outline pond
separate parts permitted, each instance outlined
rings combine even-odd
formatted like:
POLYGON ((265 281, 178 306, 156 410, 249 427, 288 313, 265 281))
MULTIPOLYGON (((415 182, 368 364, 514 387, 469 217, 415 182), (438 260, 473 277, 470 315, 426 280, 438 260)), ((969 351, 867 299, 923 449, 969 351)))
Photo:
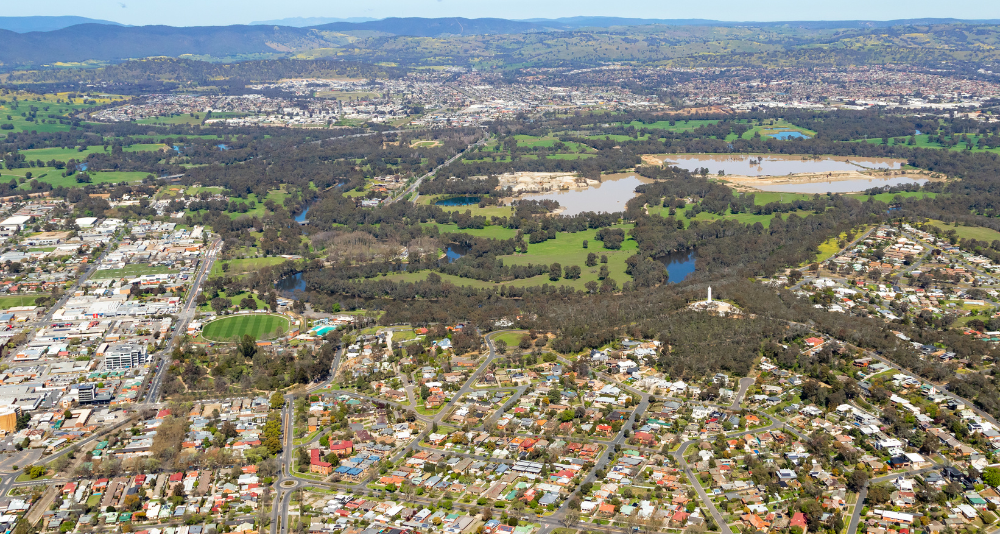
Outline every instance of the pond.
POLYGON ((279 279, 277 283, 275 283, 275 287, 282 296, 292 298, 296 291, 304 291, 306 287, 306 283, 302 272, 298 272, 279 279))
POLYGON ((720 170, 729 175, 746 176, 780 176, 803 173, 818 173, 840 171, 861 171, 867 169, 900 169, 905 162, 898 160, 875 158, 854 158, 831 156, 803 159, 804 156, 723 154, 668 154, 655 157, 672 165, 691 171, 707 167, 709 175, 717 175, 720 170))
POLYGON ((447 261, 447 263, 451 263, 469 253, 468 247, 454 243, 452 243, 447 246, 445 253, 445 258, 441 259, 447 261))
POLYGON ((768 136, 779 140, 804 139, 808 139, 811 137, 798 131, 783 131, 772 134, 768 134, 768 136))
POLYGON ((434 203, 438 206, 455 206, 478 205, 480 201, 480 197, 474 196, 462 196, 458 197, 454 197, 440 200, 434 203))
POLYGON ((876 187, 892 186, 916 183, 922 185, 929 180, 922 178, 913 178, 905 176, 887 178, 856 179, 852 180, 815 182, 796 184, 762 185, 754 187, 762 191, 777 192, 802 193, 842 193, 861 192, 876 187))
POLYGON ((223 144, 220 144, 216 145, 219 149, 225 151, 229 150, 229 148, 227 145, 223 144))
POLYGON ((521 195, 520 199, 533 200, 549 199, 558 201, 562 209, 558 214, 570 216, 589 211, 610 213, 624 211, 628 200, 636 197, 635 188, 640 185, 651 181, 630 174, 602 175, 602 183, 598 186, 580 190, 572 190, 521 195))
POLYGON ((666 267, 668 274, 668 283, 678 283, 682 281, 695 271, 696 257, 695 251, 683 251, 673 252, 664 256, 659 256, 656 260, 662 262, 666 267))

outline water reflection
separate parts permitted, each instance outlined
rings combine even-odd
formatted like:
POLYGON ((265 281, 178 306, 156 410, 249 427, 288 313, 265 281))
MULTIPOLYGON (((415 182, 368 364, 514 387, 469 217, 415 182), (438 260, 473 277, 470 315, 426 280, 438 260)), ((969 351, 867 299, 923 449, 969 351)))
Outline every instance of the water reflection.
POLYGON ((559 214, 570 216, 589 211, 610 213, 624 211, 628 201, 636 196, 635 188, 644 183, 649 183, 650 180, 627 174, 602 176, 602 183, 598 186, 580 190, 571 190, 522 195, 520 199, 533 200, 549 199, 558 201, 562 209, 559 214))
POLYGON ((656 258, 656 260, 662 262, 666 267, 668 274, 668 283, 678 283, 682 281, 695 271, 696 257, 695 251, 678 251, 656 258))
POLYGON ((289 297, 291 298, 296 291, 304 291, 306 287, 306 283, 302 272, 298 272, 284 277, 280 279, 275 283, 275 287, 282 296, 289 297))
POLYGON ((717 175, 719 171, 732 175, 745 176, 781 176, 790 174, 844 171, 860 171, 866 169, 900 169, 904 162, 900 160, 873 158, 852 158, 827 156, 816 159, 804 159, 800 156, 692 154, 682 155, 669 154, 660 156, 667 164, 693 171, 707 167, 709 175, 717 175))
POLYGON ((794 184, 767 185, 753 186, 761 191, 777 192, 802 193, 842 193, 861 192, 876 187, 892 186, 917 183, 922 185, 928 181, 927 179, 902 176, 901 177, 883 178, 861 179, 838 181, 830 181, 794 184))
POLYGON ((447 263, 452 263, 456 260, 469 253, 468 247, 453 243, 448 245, 445 252, 446 256, 442 259, 446 259, 447 263))
POLYGON ((294 221, 302 223, 306 221, 306 217, 309 211, 314 203, 308 203, 302 212, 294 217, 294 221))
POLYGON ((434 203, 438 206, 457 206, 478 205, 480 201, 480 198, 475 196, 463 196, 459 197, 456 197, 440 200, 434 203))
POLYGON ((811 137, 798 131, 784 131, 771 134, 767 136, 780 140, 801 139, 808 139, 811 137))

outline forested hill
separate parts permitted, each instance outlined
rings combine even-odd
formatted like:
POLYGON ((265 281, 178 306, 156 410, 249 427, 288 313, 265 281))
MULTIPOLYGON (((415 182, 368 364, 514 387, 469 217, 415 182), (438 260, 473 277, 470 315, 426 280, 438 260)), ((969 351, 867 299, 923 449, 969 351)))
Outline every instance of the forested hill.
POLYGON ((307 28, 273 25, 197 27, 142 26, 131 27, 96 24, 80 24, 52 31, 19 33, 0 29, 0 71, 78 62, 115 63, 135 58, 192 56, 200 59, 239 61, 266 59, 330 57, 368 63, 390 63, 403 67, 442 66, 464 66, 488 69, 516 65, 523 66, 574 67, 619 62, 635 65, 680 66, 756 66, 773 67, 855 65, 898 63, 929 66, 951 61, 991 66, 1000 60, 1000 25, 984 23, 969 24, 934 21, 908 21, 889 27, 865 21, 834 23, 801 23, 711 26, 699 21, 673 25, 664 23, 614 27, 614 23, 635 24, 635 19, 583 18, 548 21, 514 21, 502 19, 422 18, 393 18, 355 23, 340 22, 307 28))
POLYGON ((312 27, 321 31, 375 31, 394 35, 424 37, 435 37, 443 35, 466 35, 511 34, 557 29, 543 23, 539 23, 492 18, 471 19, 455 17, 447 18, 389 18, 376 21, 356 22, 339 22, 312 27))
POLYGON ((19 33, 34 32, 45 32, 52 31, 76 25, 88 23, 110 25, 121 25, 115 22, 76 16, 26 16, 22 17, 0 17, 0 30, 6 30, 19 33))

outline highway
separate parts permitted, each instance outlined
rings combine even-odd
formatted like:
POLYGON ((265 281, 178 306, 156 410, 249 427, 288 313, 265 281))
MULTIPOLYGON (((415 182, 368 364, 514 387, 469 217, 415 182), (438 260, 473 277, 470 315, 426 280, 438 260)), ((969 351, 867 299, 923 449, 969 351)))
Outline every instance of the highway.
POLYGON ((188 324, 194 317, 197 309, 196 302, 200 287, 210 273, 211 267, 217 257, 221 247, 221 238, 216 238, 207 250, 199 269, 188 291, 186 300, 177 317, 173 333, 163 349, 152 356, 150 360, 154 373, 147 386, 147 391, 144 398, 145 402, 136 406, 140 407, 157 403, 162 391, 163 379, 168 368, 170 353, 177 340, 186 334, 188 324))
POLYGON ((459 152, 451 158, 416 180, 410 185, 401 191, 393 198, 385 202, 385 204, 391 204, 405 197, 410 193, 415 193, 411 201, 415 204, 420 194, 415 192, 423 180, 432 176, 437 173, 440 169, 447 166, 462 157, 462 155, 473 147, 482 145, 490 139, 488 135, 475 143, 471 144, 465 149, 459 152))

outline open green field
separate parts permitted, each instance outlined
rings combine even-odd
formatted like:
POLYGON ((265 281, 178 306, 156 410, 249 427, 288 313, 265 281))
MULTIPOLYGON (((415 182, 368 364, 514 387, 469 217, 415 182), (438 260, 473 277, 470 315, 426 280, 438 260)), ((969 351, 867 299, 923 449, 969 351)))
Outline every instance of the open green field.
MULTIPOLYGON (((557 142, 560 142, 558 138, 554 136, 536 136, 519 134, 521 135, 514 135, 519 147, 524 148, 542 147, 549 148, 553 148, 557 142)), ((586 145, 572 141, 564 143, 565 147, 562 151, 574 153, 577 152, 596 152, 596 150, 586 145)), ((479 154, 489 155, 498 153, 492 151, 491 147, 496 145, 494 144, 484 148, 482 152, 475 152, 479 154)))
MULTIPOLYGON (((122 171, 104 172, 88 172, 86 173, 90 176, 92 184, 130 182, 140 182, 150 174, 145 172, 126 172, 122 171)), ((85 185, 77 182, 77 176, 61 176, 61 172, 57 171, 54 173, 46 173, 48 175, 36 176, 32 179, 37 179, 41 182, 48 183, 55 187, 63 186, 68 188, 75 187, 81 187, 85 185)), ((21 188, 26 188, 23 184, 21 188)))
POLYGON ((559 285, 568 285, 577 289, 584 289, 584 284, 590 280, 601 282, 598 278, 600 263, 594 267, 587 267, 585 263, 588 253, 595 253, 599 259, 601 255, 607 255, 608 259, 609 276, 618 282, 619 286, 632 278, 625 273, 625 259, 636 253, 638 247, 636 242, 627 235, 632 228, 632 224, 613 226, 625 231, 626 238, 619 250, 609 250, 604 248, 602 242, 595 240, 596 228, 574 233, 559 232, 556 238, 542 242, 528 245, 528 252, 497 257, 510 265, 541 264, 548 265, 559 262, 564 268, 575 264, 582 269, 581 277, 576 280, 561 279, 555 282, 548 281, 548 275, 543 275, 544 282, 559 285), (588 240, 588 248, 584 249, 582 245, 584 240, 588 240))
MULTIPOLYGON (((53 160, 65 162, 71 159, 75 159, 79 161, 85 160, 88 155, 95 153, 110 153, 111 149, 110 145, 106 150, 101 144, 96 146, 88 146, 83 149, 54 147, 48 148, 21 150, 20 153, 24 155, 27 160, 32 161, 40 159, 46 162, 53 160)), ((123 148, 123 151, 128 152, 155 151, 162 149, 166 145, 153 143, 137 144, 123 148)))
MULTIPOLYGON (((603 244, 595 239, 596 228, 576 233, 559 232, 556 238, 541 243, 529 244, 527 253, 519 253, 497 257, 508 265, 544 264, 560 263, 563 268, 574 265, 580 266, 582 272, 579 279, 571 280, 563 278, 553 281, 545 274, 527 278, 496 283, 460 277, 439 273, 443 280, 458 286, 469 286, 477 288, 488 288, 503 285, 518 287, 540 286, 544 284, 569 286, 579 290, 585 289, 585 284, 590 281, 602 282, 598 278, 601 263, 593 267, 586 267, 587 253, 594 252, 599 260, 602 255, 608 256, 609 277, 616 281, 619 285, 632 279, 625 271, 625 260, 637 252, 637 243, 627 235, 634 225, 627 224, 614 226, 625 231, 626 237, 620 250, 610 250, 603 248, 603 244), (583 240, 588 240, 588 248, 584 249, 582 245, 583 240)), ((426 279, 429 270, 394 274, 384 277, 388 280, 414 282, 426 279)))
MULTIPOLYGON (((874 195, 874 200, 889 203, 893 202, 897 196, 904 198, 930 198, 932 199, 937 198, 940 193, 919 191, 915 192, 883 193, 874 195)), ((846 196, 851 196, 863 201, 869 197, 860 192, 855 194, 849 194, 846 196)))
POLYGON ((1000 232, 988 228, 976 226, 965 226, 949 224, 939 220, 931 220, 927 221, 932 225, 937 227, 944 231, 955 230, 959 238, 970 239, 991 242, 995 240, 1000 240, 1000 232))
MULTIPOLYGON (((487 226, 482 229, 459 229, 456 223, 445 224, 427 223, 427 225, 437 225, 441 233, 466 233, 477 237, 481 237, 493 239, 510 239, 516 237, 517 230, 505 228, 501 226, 487 226)), ((475 211, 474 214, 480 214, 475 211)))
MULTIPOLYGON (((219 293, 219 297, 230 299, 234 307, 239 308, 240 302, 245 298, 250 298, 254 300, 256 304, 256 309, 261 310, 265 310, 269 308, 266 302, 258 298, 256 294, 248 291, 237 292, 230 294, 224 291, 219 293)), ((209 301, 197 307, 198 311, 202 311, 206 312, 213 311, 209 301)))
MULTIPOLYGON (((289 194, 282 189, 272 189, 263 200, 259 199, 255 193, 249 193, 245 199, 241 198, 232 198, 235 202, 249 204, 251 200, 256 204, 246 212, 224 212, 230 217, 234 219, 244 216, 252 217, 254 216, 261 217, 267 214, 268 211, 263 202, 269 199, 280 205, 283 204, 284 200, 289 194)), ((174 186, 170 186, 174 189, 169 189, 161 190, 161 193, 166 196, 174 196, 181 190, 174 186)), ((211 191, 218 188, 210 187, 202 188, 211 191)), ((208 210, 206 210, 191 212, 193 213, 203 213, 208 210)), ((363 195, 365 193, 358 193, 363 195)))
MULTIPOLYGON (((969 149, 967 145, 964 141, 959 140, 959 144, 954 146, 948 147, 937 142, 930 142, 930 134, 922 134, 915 136, 915 147, 926 148, 945 149, 955 151, 984 152, 1000 153, 1000 147, 996 148, 978 148, 978 143, 981 137, 980 135, 969 135, 968 139, 972 142, 973 148, 969 149)), ((888 138, 888 146, 905 145, 909 145, 909 136, 902 137, 902 142, 897 142, 895 138, 888 138)), ((865 142, 871 144, 882 144, 882 138, 855 139, 851 142, 865 142)))
MULTIPOLYGON (((765 227, 769 227, 770 223, 776 216, 786 220, 792 213, 800 217, 805 217, 814 213, 810 211, 798 210, 786 213, 763 214, 759 215, 748 213, 718 215, 707 212, 702 212, 691 218, 686 217, 685 210, 676 210, 675 218, 683 221, 686 227, 690 227, 691 221, 710 222, 723 219, 731 220, 735 220, 743 224, 747 224, 751 225, 759 222, 765 227)), ((660 208, 660 214, 665 217, 668 216, 669 208, 660 208)))
POLYGON ((0 297, 0 309, 7 309, 20 306, 34 306, 37 298, 49 295, 26 295, 22 296, 18 295, 19 296, 6 296, 0 297))
POLYGON ((652 123, 645 123, 638 121, 633 121, 625 126, 631 126, 637 129, 643 128, 664 130, 674 132, 679 132, 690 131, 702 126, 707 125, 716 124, 720 120, 708 120, 693 119, 689 120, 677 120, 673 121, 667 120, 659 121, 652 123), (674 122, 674 124, 669 123, 674 122))
MULTIPOLYGON (((742 139, 752 139, 756 133, 765 136, 784 131, 796 131, 811 137, 815 136, 816 132, 805 128, 799 127, 782 119, 765 120, 763 125, 753 125, 751 129, 746 132, 742 135, 742 139)), ((734 135, 731 134, 727 140, 735 139, 734 135)))
POLYGON ((94 103, 84 104, 84 98, 77 98, 70 102, 68 98, 68 93, 48 94, 41 95, 18 92, 4 96, 5 103, 0 106, 0 124, 9 124, 13 126, 12 130, 0 131, 0 137, 5 136, 6 132, 25 132, 36 131, 42 133, 65 131, 69 131, 71 127, 70 120, 72 115, 95 106, 112 101, 122 101, 122 97, 98 97, 88 98, 94 103), (32 107, 36 108, 35 117, 31 117, 32 107), (14 97, 18 98, 17 104, 13 101, 14 97), (49 117, 51 113, 55 118, 49 117))
POLYGON ((263 258, 252 258, 217 261, 214 263, 210 272, 210 277, 222 276, 227 274, 231 276, 241 275, 250 272, 258 271, 262 268, 282 263, 288 260, 280 257, 267 257, 263 258), (228 271, 223 271, 223 264, 229 264, 228 271))
POLYGON ((525 333, 526 332, 506 332, 501 334, 493 336, 491 339, 495 342, 500 341, 504 341, 509 348, 514 348, 518 346, 518 344, 525 333))
POLYGON ((136 264, 137 265, 127 265, 122 269, 115 269, 99 270, 94 273, 92 278, 96 279, 123 278, 136 277, 148 274, 161 274, 171 272, 171 269, 165 266, 152 266, 136 264))
POLYGON ((140 119, 135 121, 138 124, 145 124, 152 125, 156 124, 173 125, 200 125, 205 117, 205 113, 194 113, 192 117, 190 114, 183 114, 171 116, 165 116, 140 119))
MULTIPOLYGON (((62 176, 63 171, 50 167, 37 167, 31 168, 3 169, 0 173, 0 181, 8 182, 12 179, 20 180, 27 177, 27 173, 31 172, 31 177, 18 187, 23 190, 31 189, 30 181, 35 180, 50 184, 54 187, 62 186, 67 188, 74 187, 81 187, 87 184, 77 183, 77 175, 69 176, 62 176)), ((90 176, 92 184, 129 182, 140 182, 150 174, 145 172, 117 171, 106 172, 100 171, 87 171, 88 176, 90 176)))
POLYGON ((202 336, 206 339, 217 341, 227 341, 240 338, 244 335, 249 335, 256 339, 264 339, 270 337, 275 337, 280 329, 284 332, 288 332, 289 324, 288 318, 278 315, 250 314, 225 317, 211 322, 204 327, 202 336))
MULTIPOLYGON (((810 200, 813 196, 812 194, 757 191, 753 193, 755 205, 765 205, 772 202, 786 203, 798 200, 810 200)), ((740 193, 733 193, 739 197, 740 193)))

